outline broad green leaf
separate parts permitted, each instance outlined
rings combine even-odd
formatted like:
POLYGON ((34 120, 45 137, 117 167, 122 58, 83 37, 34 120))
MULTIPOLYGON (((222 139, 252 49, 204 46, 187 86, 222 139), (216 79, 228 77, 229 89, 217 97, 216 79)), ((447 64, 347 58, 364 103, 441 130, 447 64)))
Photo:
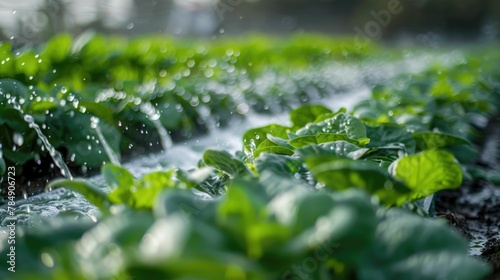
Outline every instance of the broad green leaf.
POLYGON ((366 126, 367 135, 370 139, 370 143, 366 146, 370 148, 375 148, 388 145, 395 144, 401 144, 405 147, 405 151, 410 154, 414 154, 416 144, 414 138, 413 140, 412 134, 406 131, 401 127, 397 125, 389 124, 383 124, 385 125, 373 126, 366 126))
POLYGON ((311 135, 324 134, 345 134, 348 139, 357 140, 362 139, 367 137, 365 125, 358 119, 352 116, 346 114, 340 113, 331 118, 318 123, 309 123, 303 128, 297 131, 296 134, 300 136, 311 135))
POLYGON ((344 157, 354 159, 359 159, 362 155, 368 151, 368 149, 358 147, 358 146, 343 140, 339 140, 334 142, 316 145, 310 145, 296 150, 295 153, 299 155, 301 158, 305 159, 309 157, 326 156, 333 156, 344 157))
POLYGON ((488 266, 477 259, 468 256, 468 244, 457 232, 449 229, 445 222, 426 219, 393 208, 384 217, 377 227, 375 242, 369 255, 363 260, 358 260, 358 265, 360 269, 359 279, 367 280, 398 279, 427 279, 438 280, 450 278, 462 280, 477 279, 483 279, 489 272, 488 266))
POLYGON ((303 166, 301 161, 286 155, 264 154, 255 161, 255 165, 257 170, 260 174, 266 171, 270 171, 274 173, 274 175, 287 178, 294 179, 296 174, 305 173, 306 171, 303 166))
POLYGON ((259 157, 261 153, 268 153, 279 154, 292 155, 293 153, 292 149, 286 148, 284 147, 275 143, 270 140, 267 139, 261 143, 258 148, 254 152, 254 158, 258 158, 259 157))
POLYGON ((225 151, 210 150, 206 150, 203 155, 203 159, 206 165, 211 166, 227 174, 233 178, 239 175, 251 174, 246 166, 239 160, 233 157, 232 155, 225 151))
POLYGON ((303 194, 294 201, 294 206, 297 210, 295 215, 293 215, 294 219, 294 228, 297 233, 301 233, 315 226, 319 218, 323 217, 328 216, 329 212, 337 205, 331 195, 326 192, 308 192, 303 194))
POLYGON ((425 150, 436 149, 453 146, 462 145, 466 145, 470 144, 468 140, 453 135, 441 133, 431 132, 418 132, 413 134, 413 136, 420 150, 425 150))
POLYGON ((369 249, 374 239, 374 234, 378 221, 375 215, 375 210, 373 206, 370 202, 370 198, 363 192, 352 189, 333 195, 335 206, 326 217, 316 224, 316 242, 321 246, 324 242, 331 245, 333 250, 332 256, 341 260, 346 264, 355 262, 361 258, 369 249))
POLYGON ((441 190, 458 188, 462 182, 462 173, 460 165, 456 161, 452 154, 446 151, 440 150, 428 150, 414 155, 404 157, 398 160, 395 170, 395 177, 403 180, 412 191, 412 199, 422 198, 441 190))
POLYGON ((279 249, 281 243, 287 239, 291 233, 286 227, 268 218, 266 208, 269 198, 261 184, 254 178, 247 178, 245 179, 238 179, 232 182, 225 200, 219 205, 218 212, 218 220, 224 227, 235 235, 240 235, 245 237, 244 242, 244 247, 248 256, 252 258, 260 258, 266 251, 270 253, 274 252, 279 249))
POLYGON ((319 144, 339 141, 345 141, 353 144, 362 146, 367 144, 370 140, 367 138, 362 138, 355 140, 349 138, 346 134, 324 133, 319 133, 315 135, 311 135, 299 136, 290 140, 290 145, 296 148, 301 148, 310 145, 317 145, 319 144))
MULTIPOLYGON (((295 224, 295 229, 300 235, 290 243, 292 252, 304 248, 315 249, 315 253, 321 250, 321 255, 327 254, 329 257, 340 260, 344 263, 353 263, 367 254, 373 242, 375 230, 378 220, 375 215, 375 210, 371 203, 369 198, 365 193, 358 190, 351 189, 343 192, 337 192, 333 195, 329 192, 324 192, 304 194, 296 199, 298 201, 293 204, 297 209, 295 224)), ((330 258, 322 258, 325 261, 330 258)))
POLYGON ((394 204, 410 191, 409 189, 400 182, 392 178, 388 172, 380 167, 376 163, 368 161, 358 161, 344 158, 323 156, 305 159, 306 164, 316 179, 324 184, 328 187, 333 189, 342 190, 352 188, 361 188, 379 197, 384 202, 390 204, 394 204))
POLYGON ((132 206, 138 209, 149 209, 153 207, 157 200, 159 195, 163 190, 176 187, 177 185, 175 179, 175 170, 170 170, 168 171, 158 171, 150 173, 145 175, 140 179, 136 181, 133 188, 131 192, 134 202, 132 206))
POLYGON ((252 151, 256 149, 261 143, 267 139, 267 135, 270 134, 270 135, 282 138, 287 138, 287 133, 290 128, 279 125, 273 124, 270 125, 246 131, 243 137, 243 144, 246 151, 252 151))
POLYGON ((58 187, 64 187, 73 190, 82 194, 86 199, 97 207, 103 212, 107 212, 112 202, 109 201, 106 193, 102 191, 100 187, 86 180, 80 179, 75 179, 71 180, 67 179, 60 179, 51 182, 47 186, 48 189, 52 189, 58 187))
POLYGON ((129 189, 134 183, 134 178, 132 174, 126 169, 120 166, 117 166, 110 163, 102 165, 101 172, 106 182, 112 190, 120 188, 129 189))
POLYGON ((265 209, 268 198, 264 190, 258 181, 253 178, 248 179, 238 179, 232 181, 227 194, 223 202, 220 203, 217 212, 218 220, 222 226, 226 228, 235 234, 245 236, 249 233, 249 229, 261 222, 265 222, 265 209))
POLYGON ((290 145, 289 140, 288 140, 278 137, 273 136, 269 134, 267 134, 267 138, 272 142, 278 145, 279 146, 289 149, 293 149, 294 148, 290 145))
POLYGON ((298 128, 302 127, 309 123, 315 122, 316 119, 321 115, 333 112, 331 110, 321 105, 305 105, 291 111, 290 114, 290 118, 294 126, 298 128))

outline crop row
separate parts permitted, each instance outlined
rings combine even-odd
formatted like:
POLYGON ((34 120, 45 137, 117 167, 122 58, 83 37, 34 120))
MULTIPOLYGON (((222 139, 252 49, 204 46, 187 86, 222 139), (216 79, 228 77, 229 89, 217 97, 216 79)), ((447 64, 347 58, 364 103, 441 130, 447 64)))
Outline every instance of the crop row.
MULTIPOLYGON (((497 113, 500 96, 499 70, 485 53, 481 59, 470 58, 451 68, 437 68, 415 75, 402 74, 389 84, 382 84, 374 88, 372 98, 358 103, 350 113, 345 110, 334 111, 323 105, 305 105, 290 111, 290 126, 272 124, 247 131, 243 136, 243 150, 233 155, 225 151, 206 150, 198 167, 191 170, 172 169, 156 171, 137 178, 121 166, 108 163, 101 167, 106 186, 97 186, 84 179, 52 181, 48 187, 65 187, 80 192, 103 212, 98 221, 58 223, 43 230, 23 232, 19 240, 20 272, 29 279, 125 279, 154 277, 164 279, 470 279, 483 279, 491 269, 480 260, 467 256, 468 244, 442 220, 432 220, 432 195, 441 190, 458 188, 464 180, 472 180, 477 173, 472 164, 477 156, 482 130, 491 116, 497 113)), ((483 178, 498 184, 498 178, 492 174, 483 178)))
POLYGON ((44 146, 36 132, 25 119, 30 116, 69 166, 81 174, 89 169, 97 168, 110 159, 105 151, 105 141, 116 156, 138 153, 168 145, 171 139, 183 139, 226 124, 229 119, 243 116, 249 111, 267 112, 282 108, 270 108, 269 103, 281 107, 288 107, 310 98, 306 88, 315 88, 321 95, 326 91, 318 86, 319 81, 300 75, 293 75, 293 71, 303 72, 336 60, 361 58, 365 50, 320 37, 298 36, 285 41, 259 37, 231 42, 202 42, 180 41, 158 36, 139 38, 128 41, 122 38, 108 38, 88 32, 75 39, 65 34, 59 35, 41 47, 33 49, 12 50, 9 43, 1 43, 0 48, 0 175, 4 175, 6 166, 16 166, 18 175, 23 175, 28 169, 31 177, 57 173, 51 166, 50 149, 44 146))

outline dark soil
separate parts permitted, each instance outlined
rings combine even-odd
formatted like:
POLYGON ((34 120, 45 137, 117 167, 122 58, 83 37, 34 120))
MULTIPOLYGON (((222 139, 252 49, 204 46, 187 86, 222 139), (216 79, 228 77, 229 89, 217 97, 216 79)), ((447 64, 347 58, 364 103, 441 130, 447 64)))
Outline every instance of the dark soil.
MULTIPOLYGON (((492 183, 484 179, 476 179, 471 182, 465 182, 463 186, 458 189, 440 192, 436 200, 436 214, 446 218, 450 224, 459 230, 470 242, 470 254, 479 256, 492 264, 494 271, 486 280, 500 280, 500 186, 496 186, 492 183)), ((489 124, 484 130, 485 137, 483 142, 481 155, 475 164, 491 174, 500 174, 500 117, 496 116, 490 120, 489 124)))

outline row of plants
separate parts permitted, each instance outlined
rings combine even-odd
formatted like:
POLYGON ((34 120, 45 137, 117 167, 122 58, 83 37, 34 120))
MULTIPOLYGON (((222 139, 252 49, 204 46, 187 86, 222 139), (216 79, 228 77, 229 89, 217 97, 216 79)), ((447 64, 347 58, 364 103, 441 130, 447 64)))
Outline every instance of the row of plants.
POLYGON ((317 36, 303 35, 284 40, 276 40, 256 36, 250 39, 210 42, 172 40, 162 35, 128 39, 86 33, 74 39, 68 34, 58 35, 41 47, 13 50, 8 42, 0 42, 0 175, 4 176, 6 166, 16 166, 17 173, 22 176, 26 168, 32 176, 58 172, 49 167, 53 162, 34 129, 25 121, 26 115, 31 116, 56 150, 61 152, 64 160, 78 172, 100 167, 103 162, 110 160, 104 150, 103 139, 117 156, 159 148, 163 138, 182 139, 205 132, 215 126, 226 125, 229 119, 244 115, 250 110, 262 112, 270 111, 269 104, 287 107, 309 98, 306 87, 314 87, 323 95, 325 91, 316 82, 304 76, 291 75, 293 71, 313 70, 336 60, 354 59, 375 51, 317 36), (258 81, 271 76, 282 82, 262 83, 258 81), (98 124, 103 135, 99 136, 92 121, 98 124), (281 88, 286 83, 287 89, 281 88))
MULTIPOLYGON (((334 111, 322 105, 304 105, 290 112, 290 125, 272 124, 247 131, 243 136, 243 150, 233 154, 219 150, 206 150, 196 169, 188 170, 175 169, 155 171, 137 179, 123 167, 109 163, 101 167, 106 186, 99 186, 83 179, 53 181, 48 187, 66 187, 81 193, 103 212, 98 222, 57 222, 42 229, 22 231, 18 236, 18 254, 21 258, 16 276, 28 279, 140 279, 151 277, 167 279, 482 279, 490 272, 490 266, 468 255, 468 243, 442 220, 433 219, 432 195, 441 190, 458 188, 464 180, 473 180, 478 173, 471 164, 477 156, 482 130, 489 117, 497 113, 500 95, 499 70, 486 56, 481 59, 469 59, 451 68, 438 68, 414 75, 401 75, 391 83, 374 87, 372 99, 359 102, 350 113, 345 110, 334 111)), ((498 184, 498 177, 481 173, 482 178, 498 184)), ((5 246, 1 256, 7 255, 5 246)))

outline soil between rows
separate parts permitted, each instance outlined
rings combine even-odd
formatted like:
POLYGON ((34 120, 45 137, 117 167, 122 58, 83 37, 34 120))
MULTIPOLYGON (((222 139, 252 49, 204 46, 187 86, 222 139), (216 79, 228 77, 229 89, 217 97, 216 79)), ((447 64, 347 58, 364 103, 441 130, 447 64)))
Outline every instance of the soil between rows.
MULTIPOLYGON (((471 253, 479 256, 492 264, 494 271, 486 280, 500 280, 500 186, 496 186, 490 182, 483 179, 477 179, 472 182, 467 182, 461 187, 455 190, 448 190, 440 192, 436 200, 436 214, 447 219, 452 226, 458 229, 460 233, 470 241, 471 247, 471 253)), ((500 117, 498 115, 490 119, 489 123, 484 132, 484 140, 480 157, 476 162, 477 166, 485 169, 494 174, 500 174, 500 117)))

